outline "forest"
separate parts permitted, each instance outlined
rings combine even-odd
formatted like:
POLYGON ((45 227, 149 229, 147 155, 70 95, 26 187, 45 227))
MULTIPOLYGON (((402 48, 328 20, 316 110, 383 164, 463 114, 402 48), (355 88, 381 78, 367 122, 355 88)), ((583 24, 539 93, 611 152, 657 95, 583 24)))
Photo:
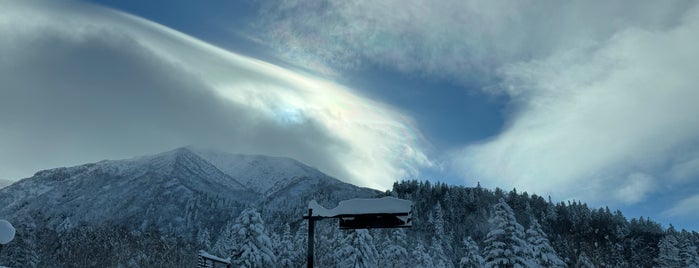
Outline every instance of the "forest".
MULTIPOLYGON (((403 229, 339 230, 336 220, 323 220, 316 223, 315 248, 316 267, 699 267, 699 232, 677 229, 672 226, 664 228, 658 223, 646 218, 628 219, 619 211, 606 208, 590 208, 583 202, 553 202, 548 198, 515 190, 490 189, 449 185, 416 180, 396 182, 391 190, 378 194, 414 201, 413 227, 403 229)), ((197 251, 202 250, 231 260, 238 267, 298 267, 306 264, 307 222, 301 219, 302 203, 297 210, 281 210, 261 204, 239 204, 240 210, 231 211, 229 220, 207 226, 192 224, 190 229, 172 228, 152 225, 134 226, 121 221, 97 225, 87 222, 69 223, 50 228, 40 214, 29 215, 16 225, 18 236, 0 252, 0 265, 12 267, 87 267, 101 266, 116 267, 195 267, 197 251)), ((230 207, 231 203, 216 203, 214 197, 187 209, 194 219, 213 217, 199 214, 206 207, 230 207)), ((305 199, 332 199, 332 196, 310 196, 305 199)))

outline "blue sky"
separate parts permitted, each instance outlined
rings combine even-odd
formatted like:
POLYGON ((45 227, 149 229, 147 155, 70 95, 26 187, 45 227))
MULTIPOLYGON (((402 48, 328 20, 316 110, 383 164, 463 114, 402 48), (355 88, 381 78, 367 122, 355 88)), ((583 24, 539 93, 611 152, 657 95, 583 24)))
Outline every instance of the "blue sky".
POLYGON ((344 180, 370 187, 385 188, 398 179, 424 178, 471 186, 480 181, 482 185, 552 196, 556 200, 582 200, 592 205, 619 208, 628 216, 648 216, 665 224, 672 223, 681 228, 699 229, 699 154, 699 108, 695 103, 699 96, 699 50, 693 46, 699 40, 699 8, 695 2, 621 1, 602 5, 585 1, 497 1, 328 1, 290 0, 277 2, 253 1, 119 1, 2 3, 0 32, 16 37, 0 43, 0 48, 9 52, 0 61, 6 85, 0 92, 0 121, 5 127, 0 130, 0 160, 7 165, 0 169, 0 178, 15 179, 25 177, 40 169, 158 152, 184 145, 212 147, 234 152, 291 156, 344 180))

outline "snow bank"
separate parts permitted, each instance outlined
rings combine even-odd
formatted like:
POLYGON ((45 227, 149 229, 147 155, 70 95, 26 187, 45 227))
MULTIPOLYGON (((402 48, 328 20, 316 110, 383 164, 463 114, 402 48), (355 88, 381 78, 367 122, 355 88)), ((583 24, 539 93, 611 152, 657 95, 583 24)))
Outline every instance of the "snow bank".
POLYGON ((407 213, 411 211, 413 203, 411 201, 390 197, 382 197, 384 198, 372 199, 353 199, 341 201, 337 207, 333 209, 327 209, 318 204, 315 200, 310 201, 308 208, 313 210, 313 216, 330 217, 352 214, 368 214, 391 213, 407 213))

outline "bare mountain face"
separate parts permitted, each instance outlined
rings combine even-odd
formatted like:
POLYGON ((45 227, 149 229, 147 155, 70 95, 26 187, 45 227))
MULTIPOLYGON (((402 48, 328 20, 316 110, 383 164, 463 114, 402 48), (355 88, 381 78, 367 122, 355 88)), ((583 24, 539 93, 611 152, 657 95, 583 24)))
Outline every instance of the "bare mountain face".
POLYGON ((170 232, 187 237, 195 236, 199 229, 206 228, 215 234, 217 229, 236 216, 245 207, 253 206, 267 213, 270 224, 299 221, 308 201, 314 199, 328 206, 333 206, 342 199, 375 196, 378 191, 345 183, 292 159, 274 157, 231 154, 187 148, 180 148, 165 153, 123 160, 105 161, 77 166, 40 171, 33 176, 0 190, 0 218, 20 220, 30 218, 39 227, 64 231, 79 226, 119 225, 129 230, 157 229, 162 232, 170 232))

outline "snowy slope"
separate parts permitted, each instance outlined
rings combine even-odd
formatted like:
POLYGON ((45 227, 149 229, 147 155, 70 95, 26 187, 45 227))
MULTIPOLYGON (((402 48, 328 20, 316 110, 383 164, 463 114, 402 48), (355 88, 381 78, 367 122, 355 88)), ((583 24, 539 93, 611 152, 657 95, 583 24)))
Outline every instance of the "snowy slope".
POLYGON ((201 149, 192 149, 195 153, 208 161, 226 174, 234 178, 242 183, 247 187, 261 193, 267 193, 274 188, 279 188, 291 182, 294 178, 307 177, 327 177, 326 175, 314 168, 305 165, 291 158, 262 156, 260 155, 251 155, 233 154, 201 149))
POLYGON ((82 223, 93 225, 121 223, 129 229, 152 227, 170 231, 177 230, 189 232, 203 226, 216 228, 248 206, 260 206, 269 211, 276 211, 291 218, 299 218, 310 199, 315 199, 327 206, 333 206, 343 199, 375 196, 378 191, 347 184, 292 159, 261 156, 238 155, 208 151, 195 151, 189 148, 181 148, 154 155, 122 160, 113 160, 41 171, 30 177, 0 190, 0 217, 10 218, 22 218, 31 215, 38 223, 52 229, 67 228, 82 223))
POLYGON ((39 212, 47 217, 49 227, 55 227, 64 221, 93 223, 115 221, 123 221, 135 224, 144 224, 149 223, 174 225, 178 228, 186 228, 186 207, 193 202, 205 196, 217 196, 221 198, 245 202, 257 198, 248 189, 187 149, 182 148, 156 155, 125 160, 107 161, 66 168, 59 168, 37 172, 33 177, 26 179, 0 190, 0 215, 20 216, 39 212))

